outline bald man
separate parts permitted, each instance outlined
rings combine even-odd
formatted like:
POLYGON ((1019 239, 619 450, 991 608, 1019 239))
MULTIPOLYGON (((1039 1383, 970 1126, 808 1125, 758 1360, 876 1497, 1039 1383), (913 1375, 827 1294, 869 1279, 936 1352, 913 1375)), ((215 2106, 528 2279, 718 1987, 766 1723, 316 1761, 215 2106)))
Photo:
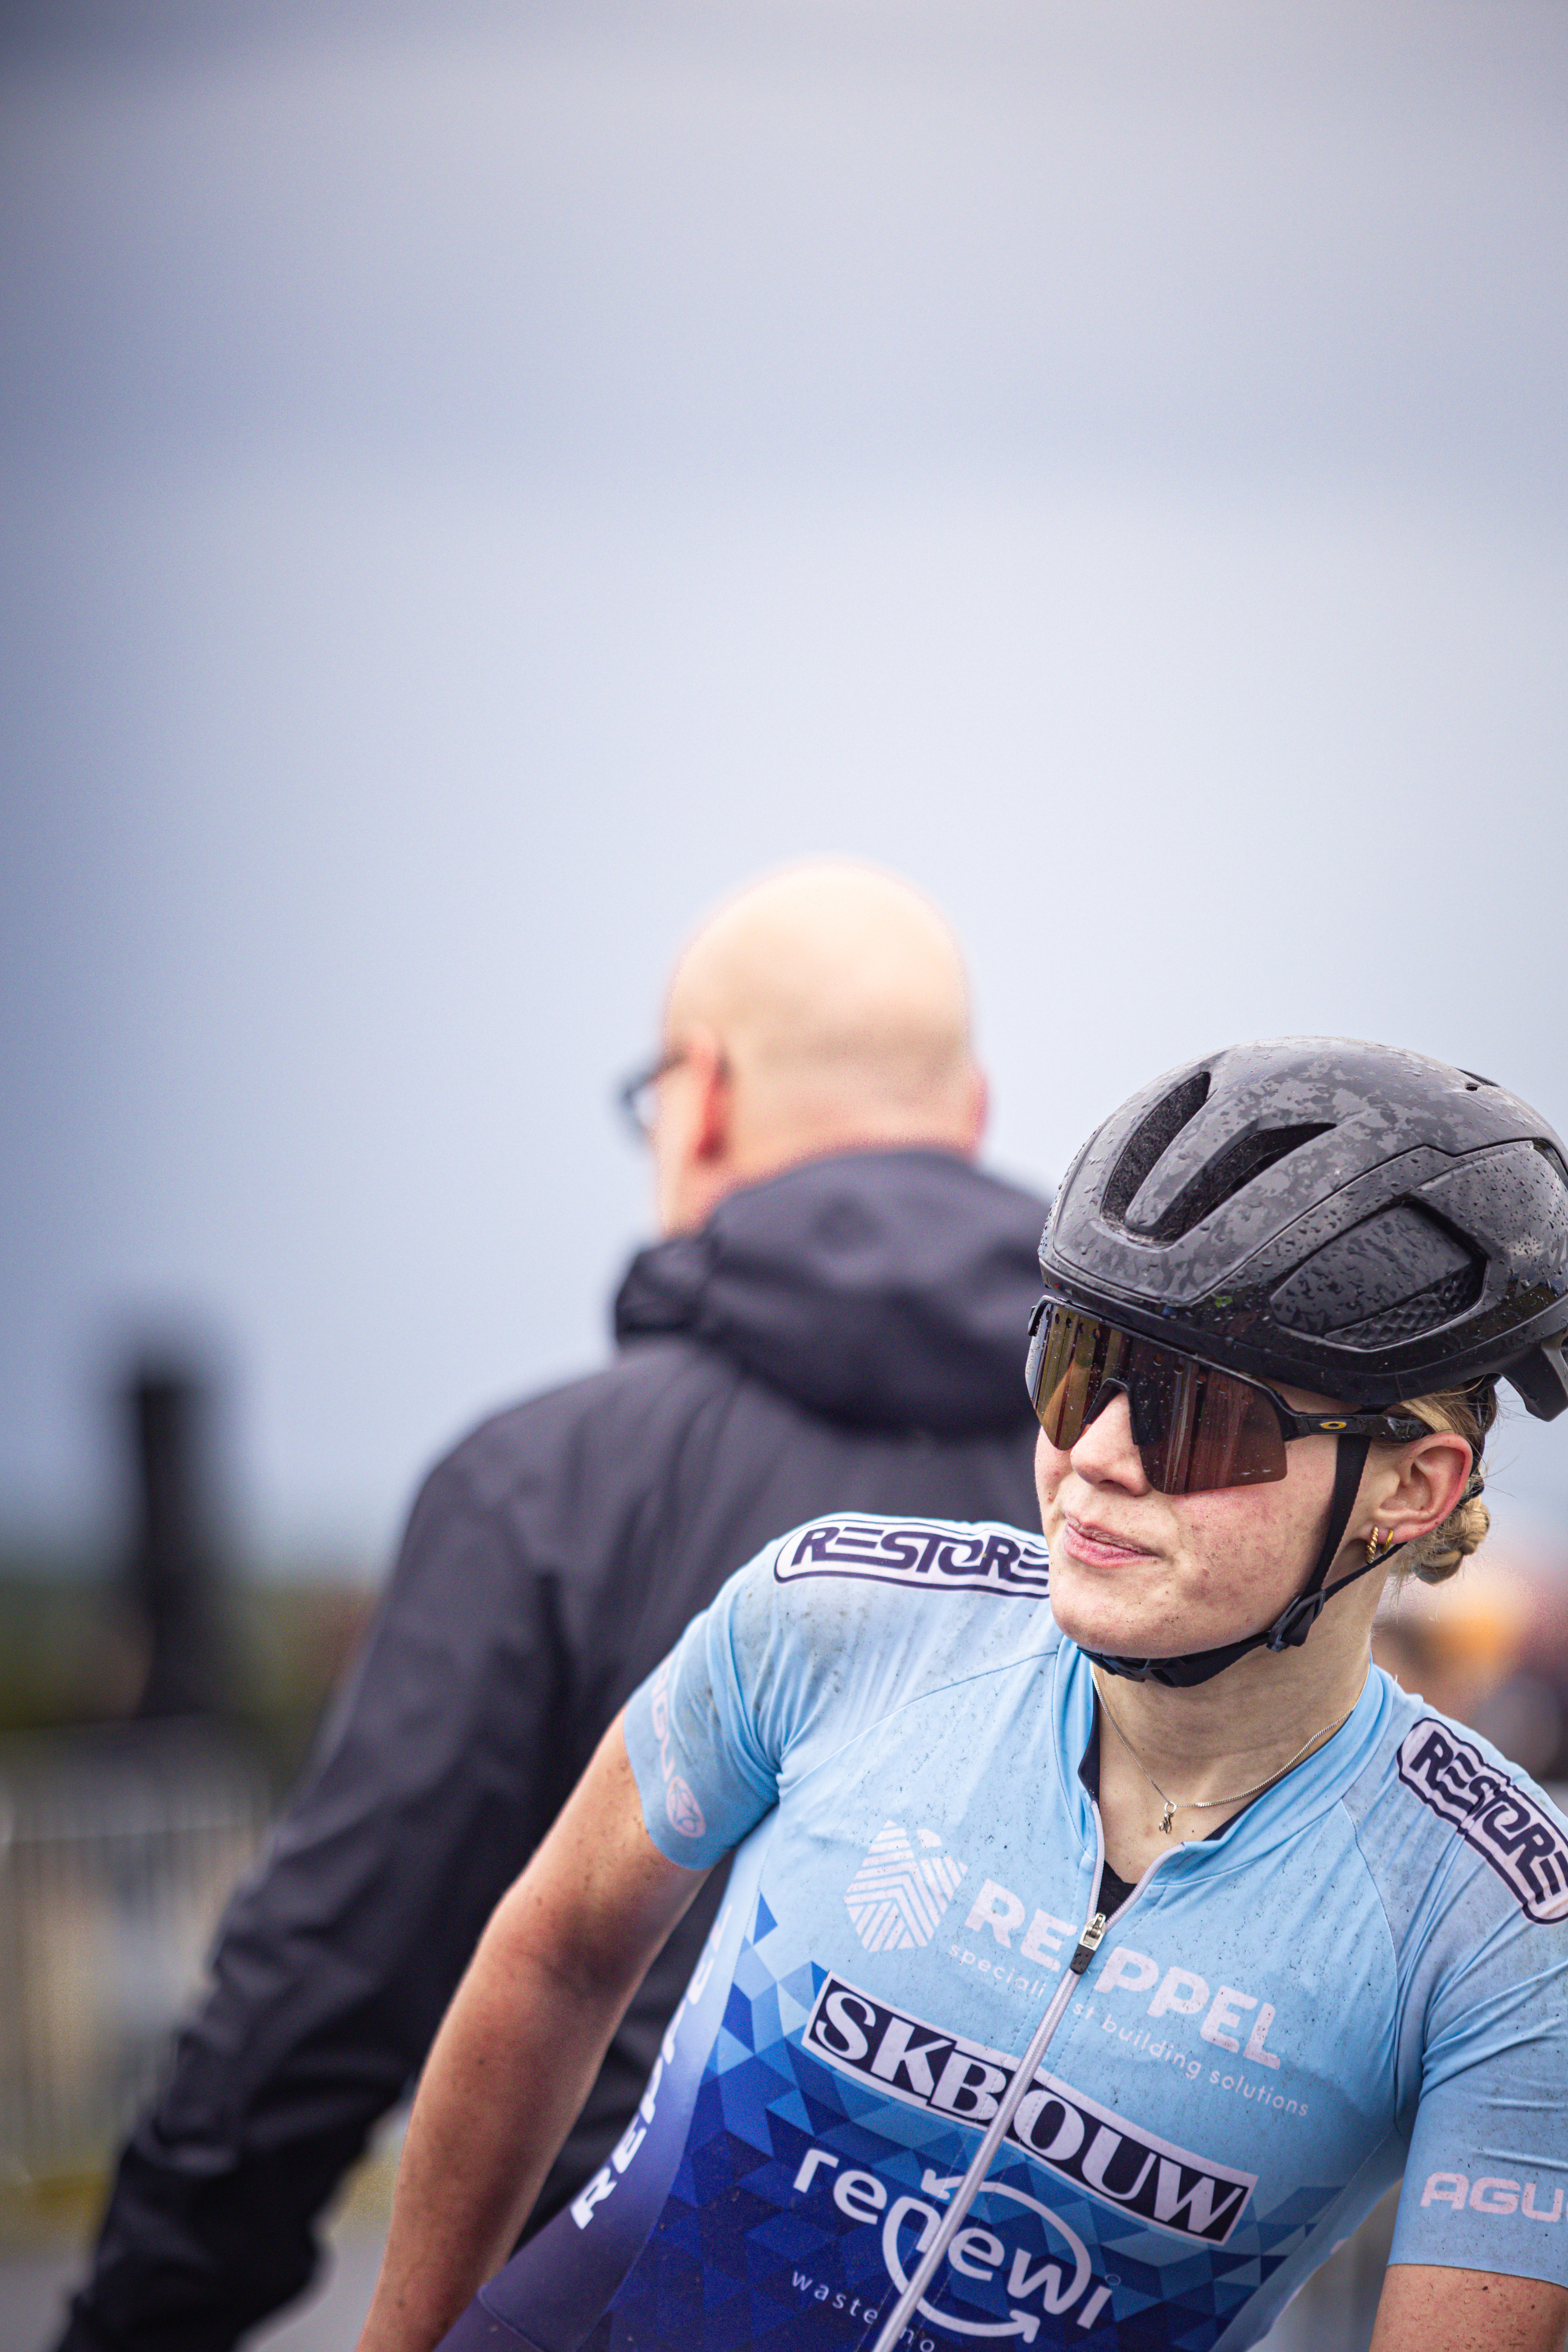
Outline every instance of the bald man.
MULTIPOLYGON (((1021 1373, 1045 1203, 976 1170, 986 1091, 972 1055, 965 973, 952 934, 931 904, 897 878, 858 866, 816 862, 763 880, 720 908, 679 958, 667 998, 660 1056, 635 1093, 648 1123, 661 1240, 634 1259, 616 1303, 616 1361, 606 1370, 490 1419, 438 1465, 422 1490, 370 1640, 262 1865, 229 1907, 215 1957, 213 1993, 181 2038, 170 2078, 125 2147, 89 2280, 76 2299, 61 2352, 221 2352, 307 2284, 317 2263, 316 2217, 375 2124, 413 2080, 491 1907, 528 1859, 619 1707, 729 1574, 791 1525, 834 1509, 1029 1523, 1033 1423, 1021 1373)), ((534 2211, 537 2227, 598 2169, 626 2126, 721 1897, 710 1883, 648 1974, 534 2211)))
POLYGON ((727 1193, 816 1155, 909 1145, 934 1147, 973 1157, 984 1130, 986 1087, 971 1055, 967 982, 955 939, 936 908, 904 883, 872 869, 821 861, 763 880, 721 908, 679 959, 667 1001, 658 1118, 654 1131, 659 1219, 667 1234, 696 1228, 727 1193))

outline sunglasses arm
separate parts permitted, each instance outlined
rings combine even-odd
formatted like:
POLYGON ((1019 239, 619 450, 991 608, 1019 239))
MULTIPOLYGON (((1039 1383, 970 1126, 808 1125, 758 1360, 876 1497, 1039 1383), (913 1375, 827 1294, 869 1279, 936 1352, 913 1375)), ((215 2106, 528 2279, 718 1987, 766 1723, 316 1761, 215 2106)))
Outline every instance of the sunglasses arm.
POLYGON ((1282 1431, 1288 1439, 1316 1434, 1358 1437, 1393 1443, 1407 1443, 1433 1433, 1426 1423, 1410 1415, 1383 1412, 1334 1416, 1297 1413, 1289 1408, 1271 1391, 1266 1391, 1279 1413, 1282 1431))

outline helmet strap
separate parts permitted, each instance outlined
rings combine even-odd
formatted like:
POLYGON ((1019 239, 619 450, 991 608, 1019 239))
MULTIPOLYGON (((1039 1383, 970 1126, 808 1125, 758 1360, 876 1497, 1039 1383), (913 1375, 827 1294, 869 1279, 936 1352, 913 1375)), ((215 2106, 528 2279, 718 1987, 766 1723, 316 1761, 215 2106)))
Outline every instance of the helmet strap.
POLYGON ((1170 1687, 1190 1687, 1207 1682, 1255 1649, 1264 1646, 1274 1652, 1302 1645, 1324 1606, 1335 1594, 1386 1561, 1397 1546, 1387 1546, 1331 1587, 1324 1581, 1343 1543, 1371 1443, 1366 1436, 1342 1435, 1337 1439, 1335 1471, 1323 1538, 1312 1570, 1301 1590, 1268 1628, 1224 1646, 1178 1656, 1147 1659, 1120 1657, 1086 1648, 1085 1654, 1106 1672, 1140 1682, 1154 1681, 1170 1687))

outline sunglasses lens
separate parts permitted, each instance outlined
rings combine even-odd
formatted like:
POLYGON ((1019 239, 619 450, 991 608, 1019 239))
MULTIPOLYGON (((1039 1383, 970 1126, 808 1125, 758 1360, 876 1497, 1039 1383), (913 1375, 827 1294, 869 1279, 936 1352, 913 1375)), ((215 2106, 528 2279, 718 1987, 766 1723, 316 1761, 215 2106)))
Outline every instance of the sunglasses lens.
POLYGON ((1108 1326, 1061 1309, 1047 1307, 1031 1350, 1027 1381, 1037 1414, 1051 1444, 1063 1451, 1069 1450, 1083 1431, 1105 1372, 1107 1343, 1115 1343, 1120 1356, 1121 1336, 1108 1326))
POLYGON ((1167 1493, 1194 1493, 1282 1479, 1287 1472, 1285 1440, 1268 1396, 1246 1381, 1190 1359, 1178 1359, 1171 1381, 1172 1402, 1163 1418, 1159 1449, 1142 1449, 1145 1470, 1152 1484, 1167 1493))
POLYGON ((1282 1479, 1287 1470, 1284 1437, 1272 1405, 1264 1391, 1242 1379, 1095 1319, 1048 1305, 1031 1345, 1028 1373, 1031 1399, 1049 1443, 1068 1452, 1096 1414, 1102 1388, 1111 1382, 1128 1394, 1133 1438, 1151 1485, 1167 1494, 1185 1494, 1282 1479))

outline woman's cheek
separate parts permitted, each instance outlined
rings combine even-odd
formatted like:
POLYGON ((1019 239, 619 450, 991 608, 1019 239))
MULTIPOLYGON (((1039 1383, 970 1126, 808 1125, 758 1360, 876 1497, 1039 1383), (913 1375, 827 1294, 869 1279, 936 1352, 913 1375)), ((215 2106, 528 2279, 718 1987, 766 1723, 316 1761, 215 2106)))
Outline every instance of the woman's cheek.
POLYGON ((1053 1447, 1042 1430, 1037 1444, 1035 1468, 1036 1488, 1043 1509, 1053 1504, 1061 1482, 1070 1467, 1070 1455, 1053 1447))
POLYGON ((1280 1507, 1284 1500, 1283 1481, 1257 1486, 1224 1489, 1183 1498, 1182 1508, 1191 1555, 1205 1567, 1210 1585, 1234 1589, 1253 1600, 1278 1582, 1283 1602, 1299 1586, 1294 1509, 1280 1507))

